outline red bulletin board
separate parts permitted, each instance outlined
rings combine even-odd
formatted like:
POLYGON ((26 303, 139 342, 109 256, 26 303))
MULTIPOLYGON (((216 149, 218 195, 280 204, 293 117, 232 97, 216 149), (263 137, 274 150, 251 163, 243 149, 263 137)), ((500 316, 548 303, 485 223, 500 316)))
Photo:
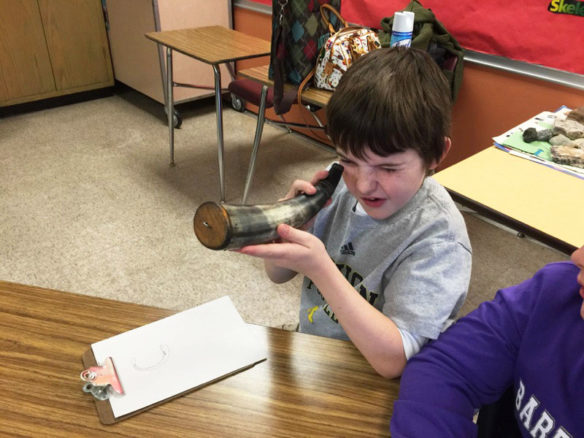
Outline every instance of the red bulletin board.
MULTIPOLYGON (((573 73, 584 74, 584 0, 531 0, 527 1, 491 0, 461 0, 457 1, 431 0, 419 0, 423 6, 432 9, 438 19, 465 49, 544 66, 573 73)), ((394 12, 404 9, 410 1, 406 0, 341 0, 341 14, 349 22, 379 28, 382 18, 392 16, 394 12)), ((253 0, 255 2, 272 6, 272 0, 253 0)))

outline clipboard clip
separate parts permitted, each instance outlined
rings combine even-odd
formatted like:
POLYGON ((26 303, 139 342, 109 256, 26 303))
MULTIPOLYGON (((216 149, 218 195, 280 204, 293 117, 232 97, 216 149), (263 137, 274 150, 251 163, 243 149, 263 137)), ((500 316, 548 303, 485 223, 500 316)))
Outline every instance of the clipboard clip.
POLYGON ((103 366, 93 366, 81 372, 80 376, 81 380, 87 382, 83 387, 83 392, 90 393, 98 400, 106 400, 110 398, 112 390, 118 394, 123 395, 124 392, 111 357, 107 357, 103 366))

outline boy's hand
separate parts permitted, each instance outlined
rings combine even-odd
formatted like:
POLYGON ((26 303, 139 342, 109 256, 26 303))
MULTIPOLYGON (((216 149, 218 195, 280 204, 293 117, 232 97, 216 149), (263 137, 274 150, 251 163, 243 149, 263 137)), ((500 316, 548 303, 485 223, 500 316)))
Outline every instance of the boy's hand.
MULTIPOLYGON (((303 180, 295 180, 290 187, 290 188, 286 195, 282 198, 277 201, 279 202, 293 198, 303 193, 310 195, 314 194, 316 191, 315 184, 319 181, 326 178, 328 175, 328 170, 322 170, 315 173, 310 182, 303 180)), ((310 229, 316 218, 316 215, 299 229, 306 230, 310 229)), ((329 199, 325 205, 331 204, 329 199)))
POLYGON ((293 198, 303 193, 310 195, 314 194, 316 191, 314 184, 328 176, 328 170, 322 170, 315 173, 310 182, 303 180, 295 180, 290 187, 286 195, 282 198, 277 201, 282 201, 293 198))
POLYGON ((287 269, 294 272, 301 273, 310 278, 318 273, 323 264, 331 260, 327 253, 322 241, 310 233, 297 229, 285 224, 280 224, 277 230, 282 240, 280 243, 274 243, 248 246, 241 248, 238 252, 263 259, 278 267, 287 269))

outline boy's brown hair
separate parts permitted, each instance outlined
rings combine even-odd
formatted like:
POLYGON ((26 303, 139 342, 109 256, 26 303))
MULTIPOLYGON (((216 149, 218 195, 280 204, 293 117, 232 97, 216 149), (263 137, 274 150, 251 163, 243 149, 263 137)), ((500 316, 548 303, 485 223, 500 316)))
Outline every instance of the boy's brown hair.
POLYGON ((428 167, 435 159, 438 163, 444 153, 445 137, 449 136, 452 104, 449 84, 435 61, 424 51, 412 48, 396 47, 378 49, 358 59, 343 76, 331 98, 327 108, 327 132, 335 146, 363 160, 367 148, 377 155, 382 156, 414 149, 428 167))

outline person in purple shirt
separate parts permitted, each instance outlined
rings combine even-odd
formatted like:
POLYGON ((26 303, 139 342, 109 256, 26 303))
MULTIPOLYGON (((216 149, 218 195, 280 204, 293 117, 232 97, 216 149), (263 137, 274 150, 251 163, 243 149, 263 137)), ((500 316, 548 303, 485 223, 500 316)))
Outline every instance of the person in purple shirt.
MULTIPOLYGON (((391 437, 477 437, 478 430, 473 418, 476 410, 499 400, 509 387, 512 392, 509 405, 519 436, 545 438, 584 437, 584 246, 572 253, 571 262, 552 263, 544 267, 531 278, 517 285, 499 291, 493 300, 481 304, 477 309, 458 321, 408 362, 401 380, 399 397, 394 406, 390 427, 391 437)), ((482 409, 479 413, 480 424, 482 409)))

